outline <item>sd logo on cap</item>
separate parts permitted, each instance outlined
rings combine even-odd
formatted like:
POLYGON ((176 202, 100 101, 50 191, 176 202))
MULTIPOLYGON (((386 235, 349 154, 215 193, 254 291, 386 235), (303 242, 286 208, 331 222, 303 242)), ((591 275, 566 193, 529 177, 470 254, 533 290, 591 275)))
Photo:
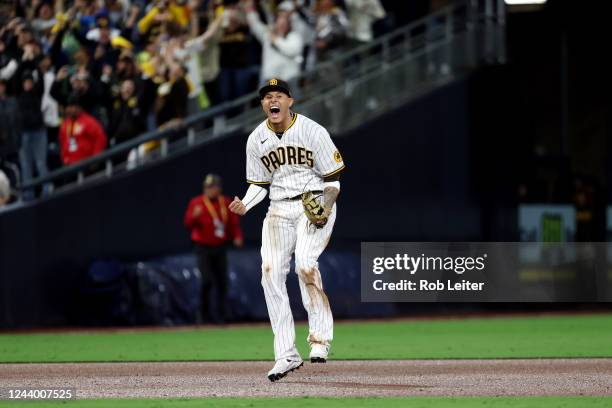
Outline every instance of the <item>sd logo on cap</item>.
POLYGON ((263 99, 268 92, 279 91, 284 93, 288 96, 292 98, 290 90, 289 85, 286 81, 280 79, 274 78, 266 82, 265 84, 259 91, 260 98, 263 99))

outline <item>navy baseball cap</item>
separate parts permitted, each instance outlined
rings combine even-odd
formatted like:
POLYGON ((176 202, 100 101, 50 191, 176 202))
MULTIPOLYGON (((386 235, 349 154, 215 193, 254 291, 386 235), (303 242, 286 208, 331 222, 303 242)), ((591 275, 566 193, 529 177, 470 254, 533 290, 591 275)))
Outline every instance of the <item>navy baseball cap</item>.
POLYGON ((268 80, 265 85, 260 88, 259 93, 261 99, 263 99, 268 92, 277 91, 284 92, 287 96, 291 97, 291 94, 289 84, 285 81, 275 78, 268 80))

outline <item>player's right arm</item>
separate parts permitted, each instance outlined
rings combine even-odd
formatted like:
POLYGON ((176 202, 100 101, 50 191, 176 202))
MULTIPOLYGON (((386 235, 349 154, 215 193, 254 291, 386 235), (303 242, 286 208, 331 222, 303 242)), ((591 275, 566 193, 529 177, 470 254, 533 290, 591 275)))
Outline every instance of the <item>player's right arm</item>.
POLYGON ((267 189, 263 187, 254 184, 250 184, 244 197, 240 199, 236 196, 233 201, 229 206, 229 209, 234 213, 240 215, 244 215, 249 210, 260 202, 266 197, 267 193, 267 189))
POLYGON ((244 197, 241 199, 236 196, 233 201, 229 206, 230 211, 239 215, 243 215, 260 202, 266 197, 267 191, 266 187, 271 183, 271 175, 263 165, 259 158, 257 134, 257 129, 250 136, 247 142, 246 153, 247 160, 246 167, 246 175, 249 186, 244 197))

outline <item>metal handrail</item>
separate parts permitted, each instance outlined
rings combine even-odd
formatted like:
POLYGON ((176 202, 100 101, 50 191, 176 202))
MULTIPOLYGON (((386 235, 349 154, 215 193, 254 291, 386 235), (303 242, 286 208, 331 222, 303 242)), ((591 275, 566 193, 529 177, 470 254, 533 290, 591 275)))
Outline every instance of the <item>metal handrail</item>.
POLYGON ((23 185, 22 188, 31 188, 59 178, 65 177, 86 170, 92 166, 97 164, 102 163, 119 155, 124 154, 144 143, 161 140, 183 130, 188 127, 214 117, 219 114, 236 105, 235 101, 222 104, 192 115, 184 120, 179 127, 168 128, 160 130, 155 130, 147 132, 139 136, 112 147, 95 156, 57 170, 46 175, 38 178, 29 183, 23 185))
MULTIPOLYGON (((344 66, 358 57, 372 55, 374 51, 380 49, 382 54, 388 53, 395 40, 402 39, 406 42, 417 39, 422 39, 424 33, 414 34, 412 32, 422 29, 426 32, 429 25, 442 17, 448 26, 445 35, 451 34, 457 30, 467 30, 470 24, 476 25, 483 21, 490 23, 492 18, 498 25, 502 25, 506 22, 503 13, 503 0, 466 0, 448 6, 397 29, 378 38, 367 44, 363 44, 320 63, 312 69, 301 73, 298 77, 298 81, 314 77, 318 74, 344 66), (465 27, 458 26, 454 27, 453 14, 465 9, 465 27), (482 2, 487 10, 481 11, 479 7, 482 2), (493 3, 497 3, 498 7, 493 7, 493 3)), ((22 189, 33 188, 49 182, 77 174, 80 182, 84 172, 93 166, 106 164, 107 168, 111 160, 119 155, 123 155, 144 143, 158 141, 180 134, 197 125, 227 114, 237 108, 253 103, 259 99, 258 92, 254 91, 235 100, 218 105, 192 115, 183 120, 175 127, 151 131, 112 147, 97 155, 72 165, 64 167, 22 185, 22 189)), ((317 92, 318 97, 335 86, 342 85, 337 83, 331 85, 307 88, 299 91, 317 92)), ((422 49, 427 41, 425 40, 420 46, 410 51, 419 53, 424 52, 422 49)), ((220 137, 227 137, 229 132, 225 131, 220 137)))

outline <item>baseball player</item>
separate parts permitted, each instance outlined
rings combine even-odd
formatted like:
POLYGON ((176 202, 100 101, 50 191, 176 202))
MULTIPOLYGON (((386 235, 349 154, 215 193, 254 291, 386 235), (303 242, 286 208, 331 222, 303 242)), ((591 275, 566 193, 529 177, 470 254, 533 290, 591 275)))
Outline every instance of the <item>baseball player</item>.
POLYGON ((276 381, 304 364, 296 348, 294 323, 286 288, 286 277, 289 272, 291 256, 295 253, 295 265, 298 276, 303 304, 308 314, 309 332, 307 340, 311 346, 310 357, 311 362, 326 363, 333 334, 333 318, 327 297, 323 290, 321 277, 317 261, 330 239, 336 215, 336 200, 340 191, 339 174, 345 167, 342 157, 332 141, 326 129, 312 120, 291 110, 294 102, 288 84, 280 79, 270 79, 259 91, 262 107, 267 117, 249 136, 246 149, 246 177, 250 185, 243 199, 236 197, 229 207, 232 212, 243 215, 264 199, 269 189, 270 203, 262 228, 262 284, 274 337, 275 366, 268 373, 269 380, 276 381))

